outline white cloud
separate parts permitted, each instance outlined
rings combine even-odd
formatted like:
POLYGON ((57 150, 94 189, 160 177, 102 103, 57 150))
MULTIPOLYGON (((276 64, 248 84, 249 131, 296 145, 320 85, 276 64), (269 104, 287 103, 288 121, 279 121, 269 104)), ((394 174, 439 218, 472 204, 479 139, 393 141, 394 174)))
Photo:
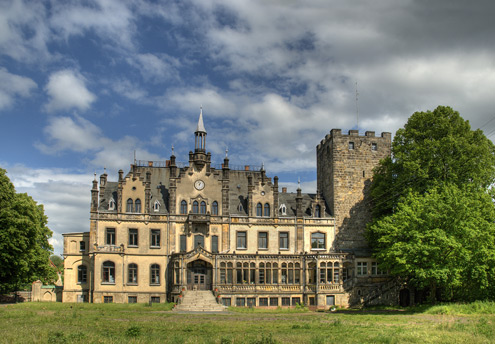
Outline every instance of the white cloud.
POLYGON ((64 3, 57 3, 53 6, 52 15, 50 19, 50 26, 67 41, 72 36, 82 36, 92 31, 102 38, 130 50, 134 48, 133 37, 135 32, 134 21, 134 13, 128 2, 117 0, 94 0, 84 2, 76 5, 72 2, 64 3))
POLYGON ((137 54, 127 59, 128 63, 132 65, 138 69, 145 80, 159 83, 163 83, 178 80, 179 76, 177 68, 181 66, 178 60, 165 54, 155 54, 147 53, 145 54, 137 54))
POLYGON ((37 143, 36 146, 40 151, 46 154, 62 154, 63 152, 70 151, 82 153, 90 153, 94 158, 89 161, 90 166, 99 167, 106 167, 114 170, 119 169, 128 164, 132 159, 134 149, 139 159, 152 160, 160 160, 159 156, 151 153, 143 148, 144 144, 134 137, 128 136, 115 140, 105 137, 101 129, 89 121, 79 116, 75 116, 74 119, 70 117, 53 117, 49 119, 49 123, 44 130, 47 139, 47 143, 37 143))
POLYGON ((89 218, 88 214, 90 205, 90 190, 93 177, 90 173, 83 173, 76 171, 61 169, 35 169, 21 165, 16 165, 10 166, 3 163, 3 167, 7 169, 8 176, 13 183, 17 192, 27 192, 35 201, 44 206, 45 214, 48 218, 48 226, 53 232, 53 236, 50 241, 54 248, 55 255, 63 253, 63 241, 62 234, 69 232, 78 232, 89 231, 89 218))
POLYGON ((75 108, 83 111, 87 110, 96 99, 96 96, 87 89, 85 83, 85 78, 79 73, 75 71, 66 69, 54 73, 50 75, 49 80, 45 88, 50 98, 49 102, 44 107, 47 112, 52 112, 64 110, 69 110, 75 108))
POLYGON ((13 105, 16 97, 27 97, 31 94, 32 90, 37 88, 37 85, 32 79, 25 77, 9 73, 6 69, 0 67, 0 111, 13 105))

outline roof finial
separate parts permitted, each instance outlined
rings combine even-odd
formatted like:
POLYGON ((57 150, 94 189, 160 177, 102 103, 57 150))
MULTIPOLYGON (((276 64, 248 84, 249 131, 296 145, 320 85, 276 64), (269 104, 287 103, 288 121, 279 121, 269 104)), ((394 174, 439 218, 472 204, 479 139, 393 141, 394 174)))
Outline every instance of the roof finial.
POLYGON ((95 170, 94 175, 94 181, 97 181, 97 177, 96 179, 97 174, 95 170))
POLYGON ((298 177, 298 187, 300 190, 301 184, 300 177, 298 177))
POLYGON ((104 174, 107 174, 105 165, 104 168, 104 174))
POLYGON ((202 132, 206 133, 206 130, 204 126, 203 120, 202 109, 202 105, 200 108, 200 114, 197 127, 196 132, 202 132))
POLYGON ((229 157, 228 156, 228 147, 226 147, 225 152, 225 158, 229 157))
POLYGON ((264 171, 264 162, 262 162, 261 170, 264 171))
POLYGON ((173 143, 171 147, 172 155, 174 155, 174 147, 173 143))

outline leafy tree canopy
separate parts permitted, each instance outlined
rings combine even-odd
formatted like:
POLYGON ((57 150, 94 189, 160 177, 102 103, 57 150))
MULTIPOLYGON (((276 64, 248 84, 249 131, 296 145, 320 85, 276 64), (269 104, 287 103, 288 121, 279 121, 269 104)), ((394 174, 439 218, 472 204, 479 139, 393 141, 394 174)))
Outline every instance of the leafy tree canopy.
POLYGON ((371 190, 374 206, 373 213, 375 217, 391 214, 400 198, 406 195, 409 189, 422 193, 433 187, 445 183, 454 184, 460 187, 469 183, 485 190, 495 182, 495 147, 480 129, 472 131, 469 123, 460 116, 458 112, 449 107, 439 106, 432 112, 416 112, 409 119, 405 126, 397 131, 392 144, 392 157, 384 160, 377 168, 371 190))
POLYGON ((471 130, 469 123, 449 107, 440 106, 432 112, 416 112, 409 119, 404 128, 397 131, 392 146, 392 157, 383 160, 376 169, 371 190, 374 220, 368 227, 367 236, 381 267, 389 270, 391 274, 408 280, 410 284, 420 288, 429 288, 433 297, 438 288, 447 299, 458 299, 495 298, 495 286, 490 282, 495 276, 495 214, 490 189, 495 180, 495 145, 483 135, 481 130, 471 130))
POLYGON ((16 193, 13 185, 7 176, 5 170, 0 169, 0 289, 0 293, 16 290, 25 285, 39 279, 45 282, 49 282, 56 278, 55 270, 50 266, 49 259, 52 248, 48 241, 52 234, 51 230, 47 226, 47 218, 44 214, 43 205, 38 205, 29 195, 16 193))
POLYGON ((495 275, 495 212, 490 195, 470 187, 462 189, 453 184, 435 187, 424 194, 411 191, 398 205, 393 215, 385 216, 371 225, 369 229, 377 238, 375 245, 375 255, 382 268, 389 270, 392 275, 406 277, 411 285, 422 289, 427 287, 434 292, 438 288, 444 292, 444 298, 465 300, 495 297, 493 282, 495 275))

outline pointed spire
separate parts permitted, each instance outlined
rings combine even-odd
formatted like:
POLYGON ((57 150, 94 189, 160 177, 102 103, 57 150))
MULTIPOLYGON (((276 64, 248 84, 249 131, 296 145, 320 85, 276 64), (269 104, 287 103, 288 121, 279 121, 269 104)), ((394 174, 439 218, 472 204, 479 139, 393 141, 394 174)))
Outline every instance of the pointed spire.
POLYGON ((202 132, 206 133, 206 130, 204 126, 203 120, 202 109, 202 105, 200 108, 200 114, 197 126, 196 132, 202 132))

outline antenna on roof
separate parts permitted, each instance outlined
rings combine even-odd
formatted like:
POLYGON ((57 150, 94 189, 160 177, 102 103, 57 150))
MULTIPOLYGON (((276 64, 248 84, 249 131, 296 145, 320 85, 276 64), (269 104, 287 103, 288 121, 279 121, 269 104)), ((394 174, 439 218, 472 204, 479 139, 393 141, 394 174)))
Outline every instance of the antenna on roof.
POLYGON ((356 80, 355 85, 355 93, 356 99, 355 97, 356 103, 356 126, 359 133, 359 116, 358 99, 359 94, 358 91, 358 84, 356 80))

